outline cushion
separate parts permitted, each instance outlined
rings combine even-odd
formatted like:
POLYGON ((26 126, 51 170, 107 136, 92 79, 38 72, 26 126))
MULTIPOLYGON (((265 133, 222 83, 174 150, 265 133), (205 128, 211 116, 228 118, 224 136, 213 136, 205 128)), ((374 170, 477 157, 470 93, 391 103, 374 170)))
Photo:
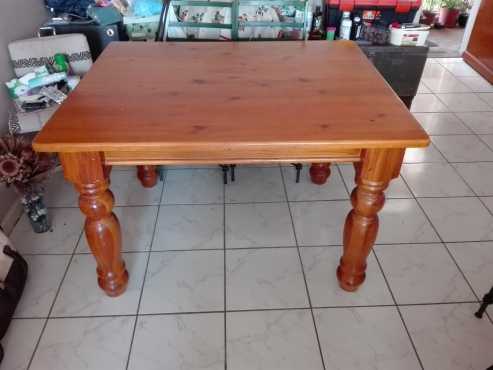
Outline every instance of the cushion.
POLYGON ((8 48, 16 76, 20 77, 36 68, 47 64, 53 62, 54 55, 59 53, 67 55, 73 73, 77 75, 85 75, 92 65, 92 58, 86 37, 82 34, 65 34, 52 36, 27 39, 11 42, 8 46, 8 48))

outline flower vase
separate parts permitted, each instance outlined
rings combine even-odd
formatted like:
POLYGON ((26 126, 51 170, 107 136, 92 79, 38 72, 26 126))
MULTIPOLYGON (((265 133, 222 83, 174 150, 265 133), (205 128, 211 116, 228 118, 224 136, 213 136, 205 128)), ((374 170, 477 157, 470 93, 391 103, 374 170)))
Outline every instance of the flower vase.
POLYGON ((38 194, 30 194, 28 195, 24 195, 22 199, 22 203, 24 207, 24 210, 28 218, 35 233, 43 233, 49 231, 51 227, 50 220, 49 222, 47 209, 43 201, 42 195, 38 194))

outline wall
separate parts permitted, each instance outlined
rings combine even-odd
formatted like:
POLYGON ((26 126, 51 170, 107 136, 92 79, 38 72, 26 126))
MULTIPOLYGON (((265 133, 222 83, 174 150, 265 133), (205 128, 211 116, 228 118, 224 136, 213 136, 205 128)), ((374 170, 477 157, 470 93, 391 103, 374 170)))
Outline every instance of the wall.
POLYGON ((473 5, 470 11, 468 21, 465 29, 463 39, 459 50, 461 54, 462 53, 467 49, 467 47, 473 28, 480 6, 482 0, 474 0, 473 5))
MULTIPOLYGON (((7 46, 9 42, 14 40, 32 37, 36 34, 37 28, 48 18, 48 14, 44 6, 43 0, 0 0, 0 83, 2 84, 13 77, 13 73, 8 53, 7 46)), ((0 221, 2 221, 8 211, 17 199, 15 195, 10 189, 6 189, 0 185, 0 221)), ((9 101, 6 93, 6 89, 2 86, 0 89, 0 134, 4 134, 7 129, 7 124, 9 101)))

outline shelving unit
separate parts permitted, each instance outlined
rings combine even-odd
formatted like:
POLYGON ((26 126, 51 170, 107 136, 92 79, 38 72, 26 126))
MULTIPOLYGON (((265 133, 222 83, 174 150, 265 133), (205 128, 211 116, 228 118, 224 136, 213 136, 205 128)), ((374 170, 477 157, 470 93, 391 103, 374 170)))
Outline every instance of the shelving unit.
MULTIPOLYGON (((172 0, 171 6, 177 20, 168 20, 168 29, 178 28, 209 29, 230 30, 230 40, 260 39, 278 39, 280 38, 246 37, 243 34, 245 29, 250 28, 258 29, 261 28, 271 28, 298 30, 299 36, 297 39, 305 39, 308 34, 308 0, 232 0, 231 2, 219 1, 189 0, 172 0), (230 9, 230 23, 191 21, 179 21, 181 7, 201 7, 210 8, 223 9, 230 9), (278 21, 272 21, 244 20, 244 16, 249 14, 245 11, 245 7, 257 7, 257 12, 264 10, 273 11, 282 20, 278 21), (286 10, 291 13, 288 15, 282 14, 281 10, 286 10)), ((168 37, 171 39, 182 39, 184 38, 168 37)))

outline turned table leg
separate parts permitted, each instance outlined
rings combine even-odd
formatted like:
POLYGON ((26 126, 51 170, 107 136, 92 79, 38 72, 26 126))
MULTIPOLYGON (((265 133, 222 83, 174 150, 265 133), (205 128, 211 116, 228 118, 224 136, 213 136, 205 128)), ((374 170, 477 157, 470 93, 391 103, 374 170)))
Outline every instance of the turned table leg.
POLYGON ((390 181, 399 175, 404 149, 373 149, 364 151, 361 156, 361 162, 355 164, 356 180, 357 185, 351 195, 352 209, 346 219, 343 238, 344 250, 337 272, 337 276, 342 289, 349 291, 354 291, 365 281, 366 260, 375 242, 379 225, 377 213, 382 209, 385 201, 384 191, 388 186, 390 181))
POLYGON ((108 188, 108 169, 103 166, 102 153, 61 153, 60 158, 64 171, 65 178, 73 184, 80 194, 79 201, 80 209, 86 217, 85 226, 85 232, 89 246, 97 262, 97 271, 98 283, 107 295, 114 297, 120 295, 125 291, 128 281, 128 274, 121 256, 121 234, 119 222, 112 210, 114 203, 114 196, 108 188))
POLYGON ((157 181, 157 177, 156 166, 152 165, 140 165, 138 166, 137 167, 137 175, 143 187, 150 188, 154 187, 156 185, 157 181))
POLYGON ((311 166, 309 171, 311 180, 314 184, 321 185, 325 184, 331 172, 330 169, 330 163, 313 163, 311 166))

